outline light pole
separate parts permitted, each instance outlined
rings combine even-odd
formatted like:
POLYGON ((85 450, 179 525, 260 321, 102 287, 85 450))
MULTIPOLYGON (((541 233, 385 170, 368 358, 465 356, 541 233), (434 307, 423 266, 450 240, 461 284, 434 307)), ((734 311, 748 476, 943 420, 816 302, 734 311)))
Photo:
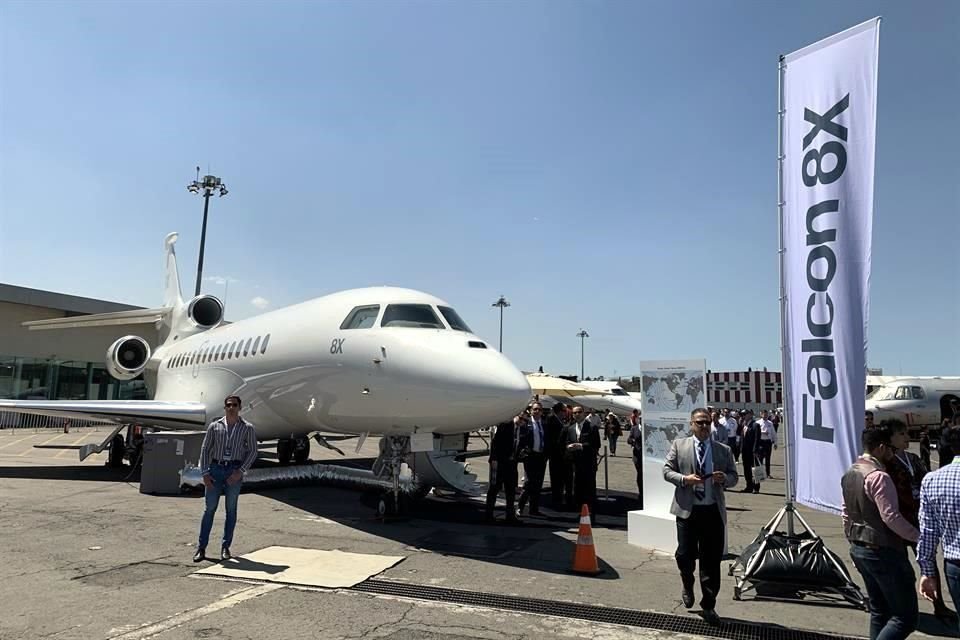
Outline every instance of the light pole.
POLYGON ((200 166, 196 167, 197 175, 197 179, 187 186, 188 191, 195 194, 203 191, 204 205, 204 210, 198 264, 195 295, 199 295, 201 288, 201 282, 205 243, 205 238, 208 214, 209 200, 214 191, 219 191, 219 197, 227 196, 228 191, 225 185, 218 176, 207 175, 200 179, 200 166))
POLYGON ((580 380, 583 381, 584 377, 584 338, 590 337, 586 330, 582 329, 576 334, 581 340, 581 373, 580 380))
POLYGON ((501 295, 496 302, 494 302, 491 306, 500 308, 500 320, 499 343, 499 351, 502 352, 503 340, 503 309, 512 305, 506 300, 505 296, 501 295))

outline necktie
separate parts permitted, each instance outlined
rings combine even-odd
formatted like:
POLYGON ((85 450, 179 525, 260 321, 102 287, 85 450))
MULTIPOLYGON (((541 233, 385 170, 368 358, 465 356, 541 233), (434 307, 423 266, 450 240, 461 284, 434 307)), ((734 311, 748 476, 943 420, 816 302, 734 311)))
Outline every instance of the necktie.
POLYGON ((535 443, 535 447, 538 452, 542 450, 543 446, 543 434, 541 422, 537 420, 536 424, 537 432, 537 442, 535 443))
MULTIPOLYGON (((705 472, 704 464, 706 442, 698 440, 697 445, 697 457, 696 472, 699 477, 704 478, 705 472)), ((701 499, 705 497, 705 485, 696 485, 694 488, 694 492, 697 497, 701 499)))

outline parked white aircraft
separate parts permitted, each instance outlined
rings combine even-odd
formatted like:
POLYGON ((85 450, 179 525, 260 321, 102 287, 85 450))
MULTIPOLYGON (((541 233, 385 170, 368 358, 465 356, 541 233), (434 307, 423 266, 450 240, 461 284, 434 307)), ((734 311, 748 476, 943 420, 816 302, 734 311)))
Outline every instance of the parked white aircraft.
POLYGON ((614 381, 582 381, 577 384, 596 389, 603 394, 576 396, 575 402, 584 406, 600 411, 606 412, 611 411, 617 415, 624 416, 631 414, 633 410, 642 411, 642 406, 639 399, 634 398, 614 381))
POLYGON ((526 377, 506 358, 475 335, 448 303, 425 293, 402 288, 380 287, 344 291, 224 325, 222 303, 214 296, 200 295, 184 303, 181 296, 174 245, 178 234, 172 233, 165 238, 166 278, 164 307, 160 308, 27 322, 31 330, 72 328, 116 324, 158 323, 161 343, 153 353, 145 340, 135 334, 118 339, 107 351, 105 363, 112 376, 125 381, 143 373, 152 401, 50 401, 0 400, 0 410, 69 417, 100 418, 121 425, 136 423, 171 429, 201 429, 222 413, 223 398, 234 393, 242 398, 242 416, 256 425, 258 439, 279 439, 278 454, 282 462, 292 455, 305 461, 304 444, 309 445, 308 435, 320 431, 388 435, 396 452, 405 450, 413 433, 458 434, 508 419, 522 409, 532 396, 526 377))
POLYGON ((908 378, 897 378, 881 386, 866 398, 866 409, 874 412, 875 423, 888 419, 898 419, 904 421, 914 432, 923 426, 938 428, 944 419, 952 419, 955 414, 960 414, 960 377, 912 377, 908 378))

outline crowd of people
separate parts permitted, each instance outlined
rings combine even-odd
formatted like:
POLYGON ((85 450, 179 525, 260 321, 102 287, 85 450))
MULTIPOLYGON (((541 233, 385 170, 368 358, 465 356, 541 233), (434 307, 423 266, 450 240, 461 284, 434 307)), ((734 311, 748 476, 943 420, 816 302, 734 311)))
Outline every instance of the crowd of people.
POLYGON ((919 613, 915 573, 909 557, 914 556, 921 573, 919 594, 933 603, 934 615, 957 630, 958 615, 948 608, 943 599, 943 577, 955 607, 960 606, 960 464, 954 464, 954 451, 960 451, 960 416, 942 425, 939 445, 940 463, 937 471, 930 471, 930 434, 921 433, 920 456, 908 451, 910 439, 907 425, 900 420, 886 420, 875 425, 873 413, 867 410, 862 438, 863 453, 842 477, 844 533, 850 544, 850 555, 865 584, 869 599, 871 640, 899 640, 908 636, 917 628, 919 613), (942 548, 943 560, 942 570, 937 564, 937 548, 942 548))
MULTIPOLYGON (((916 578, 909 556, 913 554, 921 573, 919 594, 933 603, 933 615, 956 628, 958 615, 943 601, 944 583, 956 607, 960 605, 960 456, 954 465, 954 452, 960 452, 960 416, 942 425, 938 440, 939 470, 930 472, 931 437, 925 429, 920 435, 920 455, 910 452, 907 425, 894 419, 876 423, 868 410, 862 437, 863 453, 842 478, 844 532, 850 544, 850 557, 861 575, 869 597, 871 640, 900 640, 916 630, 919 614, 916 578), (937 567, 937 547, 942 547, 943 566, 937 567)), ((778 446, 779 412, 709 408, 697 409, 691 413, 690 436, 674 440, 664 466, 664 479, 677 487, 671 511, 676 517, 678 544, 676 559, 682 582, 681 600, 689 609, 693 604, 694 571, 698 562, 704 619, 714 624, 720 620, 714 609, 720 581, 720 559, 726 524, 725 491, 738 483, 737 463, 743 464, 744 492, 759 493, 760 482, 770 477, 770 458, 778 446)), ((637 472, 638 495, 643 509, 643 428, 639 413, 634 411, 623 425, 613 413, 602 417, 588 408, 557 403, 547 413, 537 401, 512 420, 498 425, 490 447, 490 488, 487 498, 487 518, 492 521, 497 494, 506 492, 506 522, 516 523, 529 504, 529 515, 540 515, 539 498, 548 470, 553 508, 577 510, 586 503, 592 520, 596 510, 596 474, 604 440, 612 456, 625 431, 637 472), (523 465, 524 479, 517 511, 518 465, 523 465)))
POLYGON ((506 500, 506 522, 513 524, 519 523, 518 512, 522 514, 529 504, 529 515, 540 515, 540 497, 547 472, 549 472, 552 506, 558 509, 577 510, 584 504, 589 505, 591 520, 595 517, 596 495, 596 475, 601 447, 602 430, 592 412, 582 407, 569 407, 562 403, 555 403, 547 416, 540 402, 534 402, 524 411, 510 420, 497 425, 490 446, 490 479, 486 507, 486 518, 493 522, 496 499, 502 490, 506 500), (518 465, 522 465, 525 478, 517 507, 515 497, 518 486, 518 465))

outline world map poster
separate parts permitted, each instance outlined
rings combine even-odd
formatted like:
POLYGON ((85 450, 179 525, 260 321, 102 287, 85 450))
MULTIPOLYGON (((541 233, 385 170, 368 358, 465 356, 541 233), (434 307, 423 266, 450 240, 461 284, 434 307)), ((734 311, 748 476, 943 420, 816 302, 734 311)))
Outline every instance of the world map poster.
POLYGON ((705 360, 678 360, 674 361, 648 361, 640 363, 642 415, 645 457, 657 460, 664 460, 674 440, 690 436, 689 421, 692 409, 706 406, 706 369, 705 360))

